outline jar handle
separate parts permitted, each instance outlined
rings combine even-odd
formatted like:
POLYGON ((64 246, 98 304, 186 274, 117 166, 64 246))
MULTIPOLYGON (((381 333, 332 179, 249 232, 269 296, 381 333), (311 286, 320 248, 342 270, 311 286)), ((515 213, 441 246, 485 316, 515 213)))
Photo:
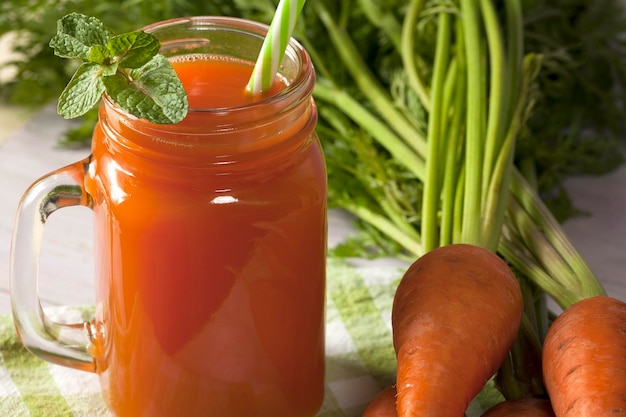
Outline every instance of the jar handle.
POLYGON ((84 177, 90 161, 90 157, 50 173, 42 177, 30 186, 24 194, 19 204, 12 237, 10 265, 10 286, 13 317, 18 334, 24 346, 37 356, 50 362, 85 371, 96 372, 96 362, 90 351, 98 326, 93 322, 70 324, 57 323, 48 317, 42 309, 38 293, 39 257, 45 223, 50 215, 60 208, 80 205, 92 208, 91 196, 83 189, 84 177))

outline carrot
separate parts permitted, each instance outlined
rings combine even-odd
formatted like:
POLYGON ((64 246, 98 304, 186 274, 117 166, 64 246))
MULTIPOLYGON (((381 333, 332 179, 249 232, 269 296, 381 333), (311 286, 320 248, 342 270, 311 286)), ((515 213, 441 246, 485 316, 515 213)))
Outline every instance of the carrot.
POLYGON ((591 416, 595 417, 612 416, 626 416, 626 303, 608 296, 595 296, 574 303, 557 317, 549 328, 544 341, 542 361, 545 385, 557 417, 591 416))
POLYGON ((397 417, 396 406, 396 391, 395 386, 389 386, 382 391, 370 402, 361 417, 397 417))
POLYGON ((399 417, 417 416, 424 417, 447 417, 462 416, 471 401, 500 366, 516 338, 523 312, 522 294, 516 278, 505 262, 489 250, 469 244, 453 244, 432 250, 415 261, 404 274, 396 291, 392 308, 393 341, 397 359, 397 412, 399 417))
POLYGON ((549 400, 536 398, 524 398, 520 399, 505 401, 495 405, 485 412, 481 417, 555 417, 549 400))

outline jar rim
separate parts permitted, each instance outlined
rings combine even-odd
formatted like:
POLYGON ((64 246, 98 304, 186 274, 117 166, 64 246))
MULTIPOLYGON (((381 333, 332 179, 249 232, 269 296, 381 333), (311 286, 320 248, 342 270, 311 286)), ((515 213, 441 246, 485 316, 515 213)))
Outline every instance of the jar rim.
MULTIPOLYGON (((217 114, 246 112, 253 108, 261 106, 271 106, 280 102, 289 102, 312 93, 315 78, 313 65, 308 54, 304 48, 293 36, 288 43, 282 63, 288 58, 297 63, 299 69, 296 77, 289 81, 286 86, 275 93, 261 97, 249 103, 233 106, 205 108, 189 106, 188 113, 197 114, 217 114)), ((185 27, 196 30, 211 30, 222 29, 239 32, 243 35, 257 37, 262 41, 269 29, 268 25, 242 18, 225 16, 190 16, 169 19, 153 23, 140 29, 146 32, 151 33, 158 37, 159 31, 180 27, 185 27)), ((126 113, 125 111, 117 106, 105 92, 102 99, 111 107, 116 108, 120 111, 126 113)), ((172 44, 187 40, 184 39, 172 41, 162 41, 162 50, 172 44)), ((126 117, 139 120, 136 116, 127 113, 126 117)))

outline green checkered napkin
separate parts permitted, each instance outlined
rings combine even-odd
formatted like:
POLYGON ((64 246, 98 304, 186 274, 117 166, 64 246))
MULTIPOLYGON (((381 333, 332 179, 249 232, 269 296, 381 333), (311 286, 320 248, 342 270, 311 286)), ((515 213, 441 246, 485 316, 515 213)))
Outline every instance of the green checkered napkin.
MULTIPOLYGON (((327 296, 326 391, 325 402, 317 417, 358 417, 373 396, 394 380, 395 357, 392 345, 390 315, 394 290, 403 271, 395 267, 372 267, 356 268, 336 260, 329 260, 327 274, 328 291, 327 296)), ((0 316, 0 416, 13 417, 29 416, 34 417, 110 417, 99 391, 97 375, 51 364, 37 358, 25 350, 18 339, 10 316, 0 316)), ((59 308, 50 313, 57 321, 76 322, 87 319, 89 312, 78 308, 59 308)))

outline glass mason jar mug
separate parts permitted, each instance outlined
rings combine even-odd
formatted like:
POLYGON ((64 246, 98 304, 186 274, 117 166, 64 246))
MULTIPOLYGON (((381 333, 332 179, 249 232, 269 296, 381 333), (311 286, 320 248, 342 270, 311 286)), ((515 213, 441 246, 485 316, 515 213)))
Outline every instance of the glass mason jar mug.
POLYGON ((314 131, 317 115, 311 96, 315 73, 307 53, 295 40, 290 42, 273 93, 253 99, 242 92, 268 27, 236 18, 196 17, 161 22, 143 29, 156 35, 162 42, 162 53, 170 58, 189 94, 190 110, 185 120, 175 125, 155 125, 127 114, 105 97, 101 105, 90 157, 42 177, 27 190, 18 209, 12 244, 11 293, 16 327, 25 346, 46 360, 98 374, 106 403, 116 416, 202 416, 206 417, 269 416, 312 417, 321 405, 324 389, 324 309, 326 240, 326 174, 321 148, 314 131), (52 322, 42 311, 37 294, 37 256, 46 218, 61 207, 83 205, 92 208, 95 228, 96 302, 94 319, 88 323, 67 325, 52 322))

